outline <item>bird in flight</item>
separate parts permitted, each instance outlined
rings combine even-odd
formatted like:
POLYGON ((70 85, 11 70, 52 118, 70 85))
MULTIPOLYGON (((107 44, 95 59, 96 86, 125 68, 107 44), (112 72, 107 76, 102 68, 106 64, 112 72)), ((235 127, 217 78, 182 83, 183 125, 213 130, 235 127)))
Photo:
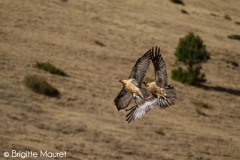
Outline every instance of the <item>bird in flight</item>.
POLYGON ((127 108, 133 98, 134 98, 136 104, 137 104, 143 99, 148 96, 149 96, 149 93, 147 89, 141 87, 145 74, 149 66, 151 58, 150 58, 152 50, 150 49, 141 57, 137 60, 132 70, 128 79, 123 80, 119 80, 120 83, 122 83, 123 87, 119 94, 117 96, 114 101, 116 106, 118 110, 127 108))
POLYGON ((171 85, 168 85, 167 79, 167 75, 166 66, 164 61, 160 53, 160 48, 156 46, 155 52, 153 47, 151 53, 150 51, 151 60, 154 66, 155 74, 155 79, 154 81, 149 83, 145 82, 143 82, 143 83, 150 93, 150 95, 139 102, 139 104, 136 104, 126 116, 127 117, 126 121, 128 121, 128 123, 141 117, 156 106, 158 105, 161 108, 166 108, 171 106, 175 104, 175 100, 177 99, 177 96, 175 88, 171 85))

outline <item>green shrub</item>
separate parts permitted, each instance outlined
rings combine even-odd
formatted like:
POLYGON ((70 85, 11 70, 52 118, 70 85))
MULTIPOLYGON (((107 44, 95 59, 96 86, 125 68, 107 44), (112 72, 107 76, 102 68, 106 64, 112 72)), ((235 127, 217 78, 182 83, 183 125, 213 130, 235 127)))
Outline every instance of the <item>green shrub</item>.
POLYGON ((224 14, 224 18, 227 20, 232 20, 230 16, 226 14, 225 16, 224 14))
POLYGON ((195 112, 200 115, 205 115, 205 113, 203 112, 201 107, 196 106, 195 108, 195 112))
POLYGON ((179 43, 176 49, 175 55, 177 59, 176 62, 181 62, 185 65, 186 65, 187 70, 184 70, 180 67, 177 69, 172 70, 172 79, 179 81, 183 83, 187 83, 191 85, 196 85, 202 83, 206 81, 205 76, 204 74, 201 74, 201 63, 206 62, 209 58, 210 60, 210 54, 207 52, 206 47, 203 43, 202 39, 198 36, 195 36, 191 31, 188 35, 183 38, 180 38, 179 43))
POLYGON ((24 82, 25 86, 29 88, 33 91, 37 93, 42 94, 53 97, 58 97, 60 94, 58 90, 50 85, 49 83, 45 81, 45 79, 39 76, 35 75, 27 75, 24 80, 24 82))
POLYGON ((186 10, 182 9, 181 8, 181 12, 185 14, 189 14, 186 10))
POLYGON ((217 17, 219 16, 213 13, 212 13, 209 15, 216 17, 217 17))
POLYGON ((202 39, 197 35, 196 37, 191 31, 188 35, 183 38, 180 38, 179 44, 178 45, 176 49, 175 56, 177 57, 177 61, 183 62, 186 65, 191 67, 196 64, 201 64, 199 63, 206 62, 209 58, 210 60, 210 54, 207 52, 206 47, 203 43, 202 39))
POLYGON ((209 104, 202 101, 201 101, 195 100, 197 101, 192 101, 193 104, 197 107, 209 109, 212 109, 212 106, 209 104))
POLYGON ((197 67, 193 69, 194 68, 189 68, 187 69, 189 70, 185 71, 180 67, 177 69, 172 70, 172 79, 173 79, 180 82, 190 84, 188 85, 192 85, 196 84, 196 85, 200 83, 206 82, 205 76, 206 75, 202 73, 201 75, 200 71, 200 67, 197 67))
POLYGON ((235 23, 236 25, 240 25, 240 22, 236 21, 235 23))
POLYGON ((106 46, 105 44, 97 40, 94 41, 95 44, 103 47, 106 46))
POLYGON ((56 68, 55 66, 50 63, 46 62, 48 63, 44 62, 36 62, 35 66, 36 68, 44 70, 50 72, 51 74, 55 74, 63 76, 68 76, 65 72, 60 69, 56 68))
POLYGON ((163 129, 157 129, 159 130, 155 130, 155 133, 159 134, 164 136, 165 134, 163 131, 163 129))
POLYGON ((202 110, 203 108, 208 109, 212 109, 212 106, 207 103, 204 103, 206 102, 195 100, 197 101, 192 101, 192 102, 195 106, 195 112, 199 114, 200 115, 206 115, 202 110))
POLYGON ((232 34, 234 35, 229 35, 228 37, 229 39, 240 40, 240 35, 232 34))
POLYGON ((182 0, 169 0, 172 2, 176 4, 185 5, 182 0))

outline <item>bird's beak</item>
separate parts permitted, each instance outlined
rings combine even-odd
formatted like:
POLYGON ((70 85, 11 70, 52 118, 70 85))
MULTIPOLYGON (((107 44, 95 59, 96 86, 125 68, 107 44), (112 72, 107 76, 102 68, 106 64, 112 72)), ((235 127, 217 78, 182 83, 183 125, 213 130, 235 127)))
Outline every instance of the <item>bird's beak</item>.
POLYGON ((143 84, 146 85, 148 83, 145 81, 143 81, 143 84))
POLYGON ((123 80, 119 80, 120 84, 122 81, 123 80))

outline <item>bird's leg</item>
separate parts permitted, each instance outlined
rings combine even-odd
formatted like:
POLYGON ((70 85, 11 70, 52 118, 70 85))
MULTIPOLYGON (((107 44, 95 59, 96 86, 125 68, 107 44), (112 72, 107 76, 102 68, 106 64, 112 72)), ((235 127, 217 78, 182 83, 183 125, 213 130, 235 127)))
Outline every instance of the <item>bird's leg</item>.
POLYGON ((164 96, 160 96, 157 98, 160 98, 165 100, 168 99, 164 96))
POLYGON ((133 97, 136 104, 136 105, 128 109, 125 109, 125 111, 127 111, 135 109, 139 104, 141 100, 141 98, 134 93, 133 92, 133 97))
POLYGON ((137 106, 137 105, 134 106, 128 109, 125 109, 125 111, 127 111, 135 109, 137 106))
POLYGON ((141 98, 134 93, 133 96, 134 100, 137 105, 140 103, 141 99, 141 98))

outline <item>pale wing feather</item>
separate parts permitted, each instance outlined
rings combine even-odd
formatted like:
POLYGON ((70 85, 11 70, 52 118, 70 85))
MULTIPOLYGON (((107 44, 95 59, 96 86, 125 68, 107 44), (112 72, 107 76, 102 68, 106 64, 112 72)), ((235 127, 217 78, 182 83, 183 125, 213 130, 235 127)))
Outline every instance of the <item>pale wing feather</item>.
POLYGON ((151 97, 151 98, 142 102, 143 103, 139 105, 135 108, 130 111, 126 116, 127 117, 126 122, 127 120, 129 124, 132 121, 142 117, 144 115, 152 109, 158 104, 158 99, 154 97, 151 97))

